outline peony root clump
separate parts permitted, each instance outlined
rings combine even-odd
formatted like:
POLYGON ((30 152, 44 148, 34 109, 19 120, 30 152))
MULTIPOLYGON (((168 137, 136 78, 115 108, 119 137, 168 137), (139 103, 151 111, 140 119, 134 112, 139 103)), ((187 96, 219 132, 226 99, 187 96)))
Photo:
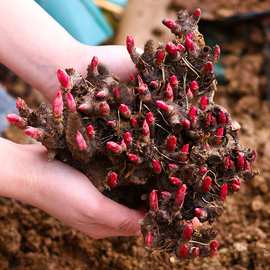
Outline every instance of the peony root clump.
POLYGON ((214 102, 214 95, 218 85, 215 79, 214 66, 220 55, 220 46, 211 47, 205 45, 203 37, 199 32, 197 24, 200 18, 201 12, 198 8, 192 15, 185 11, 179 11, 177 20, 164 19, 163 23, 174 35, 174 39, 166 44, 156 46, 151 40, 146 43, 142 55, 137 52, 133 37, 128 36, 126 42, 127 49, 137 69, 128 82, 120 82, 95 56, 89 64, 86 78, 72 68, 58 70, 57 75, 60 85, 52 105, 43 104, 36 110, 30 109, 22 99, 17 99, 17 106, 20 116, 11 114, 7 116, 10 123, 25 130, 25 134, 40 142, 47 148, 49 159, 56 158, 84 172, 97 188, 107 196, 131 208, 146 209, 147 212, 141 226, 146 246, 151 249, 157 249, 176 254, 179 258, 189 258, 214 255, 217 251, 219 246, 212 224, 222 214, 223 206, 227 196, 239 190, 243 181, 252 179, 254 173, 251 166, 255 158, 255 152, 240 145, 238 137, 239 124, 232 120, 227 110, 214 102))

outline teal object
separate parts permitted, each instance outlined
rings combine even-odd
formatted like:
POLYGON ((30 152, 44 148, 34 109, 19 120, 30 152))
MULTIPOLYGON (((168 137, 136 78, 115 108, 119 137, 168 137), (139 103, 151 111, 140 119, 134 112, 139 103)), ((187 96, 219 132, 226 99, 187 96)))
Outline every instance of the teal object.
POLYGON ((109 2, 122 6, 125 6, 127 4, 128 0, 109 0, 109 2))
POLYGON ((97 45, 103 42, 112 36, 113 31, 109 24, 103 16, 101 12, 91 0, 36 0, 37 3, 44 9, 57 21, 75 38, 79 41, 85 44, 92 45, 97 45))

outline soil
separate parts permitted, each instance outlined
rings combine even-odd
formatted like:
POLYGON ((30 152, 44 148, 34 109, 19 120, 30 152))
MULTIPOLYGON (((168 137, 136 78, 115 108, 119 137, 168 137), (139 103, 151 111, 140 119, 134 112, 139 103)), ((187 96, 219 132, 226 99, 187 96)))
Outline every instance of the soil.
MULTIPOLYGON (((245 34, 247 25, 239 25, 226 36, 221 37, 223 54, 222 62, 227 80, 227 84, 219 87, 218 102, 229 109, 242 126, 241 140, 242 144, 258 150, 257 169, 261 172, 253 181, 241 186, 239 193, 229 198, 226 203, 225 211, 216 226, 221 244, 219 255, 215 257, 184 262, 178 262, 173 258, 169 258, 157 252, 151 254, 142 247, 142 238, 117 238, 102 240, 92 240, 78 232, 66 227, 45 213, 37 209, 9 199, 0 199, 0 269, 9 269, 20 270, 25 269, 74 270, 95 269, 128 270, 143 270, 147 269, 164 270, 170 269, 233 270, 265 270, 270 269, 270 123, 270 101, 265 98, 270 96, 265 70, 265 64, 270 68, 270 63, 265 63, 266 56, 264 52, 266 40, 262 29, 258 27, 248 28, 249 36, 245 34)), ((34 106, 40 101, 40 97, 31 89, 5 69, 1 68, 0 79, 7 87, 10 93, 29 98, 28 102, 34 106)), ((13 128, 6 131, 5 136, 17 142, 30 142, 13 128)))

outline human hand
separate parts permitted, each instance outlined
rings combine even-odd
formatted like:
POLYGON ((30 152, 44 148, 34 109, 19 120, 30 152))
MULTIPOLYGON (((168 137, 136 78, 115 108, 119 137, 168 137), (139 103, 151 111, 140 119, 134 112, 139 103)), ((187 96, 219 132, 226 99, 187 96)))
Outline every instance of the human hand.
MULTIPOLYGON (((140 212, 130 209, 115 202, 104 196, 96 189, 88 178, 78 171, 67 165, 57 160, 52 161, 48 161, 46 150, 40 145, 17 145, 1 139, 0 145, 5 144, 6 149, 9 153, 9 159, 5 157, 6 167, 8 175, 2 173, 2 177, 5 182, 4 185, 11 188, 2 195, 18 199, 42 209, 62 222, 82 232, 95 239, 113 236, 127 236, 139 234, 140 230, 139 220, 143 217, 140 212), (10 180, 10 184, 6 183, 7 177, 11 178, 11 171, 13 171, 13 176, 18 173, 20 177, 15 177, 15 182, 10 180)), ((1 146, 2 153, 6 151, 1 146)), ((0 188, 2 179, 0 175, 0 188)))

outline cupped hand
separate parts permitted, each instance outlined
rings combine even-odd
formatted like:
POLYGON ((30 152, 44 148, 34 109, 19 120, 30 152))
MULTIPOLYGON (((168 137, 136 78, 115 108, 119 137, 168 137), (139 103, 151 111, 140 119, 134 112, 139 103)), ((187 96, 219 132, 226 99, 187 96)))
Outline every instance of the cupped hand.
POLYGON ((19 146, 21 153, 17 156, 24 155, 23 159, 28 164, 24 174, 24 184, 31 193, 23 200, 45 211, 71 227, 75 228, 95 239, 113 236, 129 236, 139 234, 140 230, 139 220, 143 217, 142 213, 128 208, 115 202, 104 196, 96 189, 88 178, 78 171, 67 165, 59 161, 48 161, 46 150, 40 145, 24 145, 19 146))

